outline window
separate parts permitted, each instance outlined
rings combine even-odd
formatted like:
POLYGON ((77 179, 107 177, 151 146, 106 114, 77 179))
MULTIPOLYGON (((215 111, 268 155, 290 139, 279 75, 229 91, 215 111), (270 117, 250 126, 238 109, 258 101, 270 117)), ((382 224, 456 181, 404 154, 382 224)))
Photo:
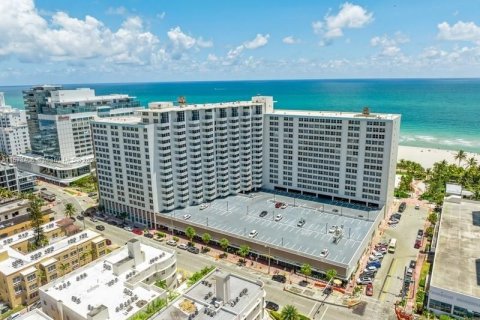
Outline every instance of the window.
POLYGON ((33 273, 27 276, 27 280, 28 282, 32 281, 36 279, 36 275, 37 274, 33 273))
POLYGON ((432 299, 430 299, 429 302, 429 308, 444 312, 451 314, 452 305, 450 304, 439 301, 432 299))

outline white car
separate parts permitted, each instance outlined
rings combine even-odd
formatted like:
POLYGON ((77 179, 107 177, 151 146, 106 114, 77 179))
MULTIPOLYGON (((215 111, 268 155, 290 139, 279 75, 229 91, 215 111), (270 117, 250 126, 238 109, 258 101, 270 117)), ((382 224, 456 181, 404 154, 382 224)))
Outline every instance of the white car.
POLYGON ((328 231, 330 233, 334 233, 337 228, 337 227, 338 226, 334 225, 330 227, 328 231))
POLYGON ((372 278, 368 277, 362 277, 357 279, 357 284, 363 284, 361 285, 372 283, 372 278))
POLYGON ((390 225, 398 224, 399 222, 399 220, 397 219, 391 219, 393 220, 389 220, 388 223, 390 225))
POLYGON ((287 204, 283 203, 280 207, 282 209, 283 209, 287 208, 287 204))
POLYGON ((369 256, 369 261, 371 262, 376 261, 380 261, 380 258, 376 256, 372 255, 369 256))
POLYGON ((276 215, 274 220, 278 222, 278 221, 282 220, 283 216, 280 214, 278 214, 276 215))
POLYGON ((328 256, 329 252, 329 250, 325 248, 325 249, 322 250, 320 254, 320 257, 324 257, 323 258, 328 256))
POLYGON ((372 251, 372 254, 370 254, 377 258, 382 259, 383 259, 384 255, 382 252, 372 251))
POLYGON ((258 235, 258 231, 254 230, 253 230, 249 233, 249 237, 252 238, 256 237, 258 235))
POLYGON ((186 250, 188 249, 188 246, 187 245, 182 243, 183 244, 180 244, 177 246, 179 249, 186 250))
POLYGON ((172 246, 176 246, 177 244, 177 242, 175 240, 171 239, 167 241, 166 240, 166 244, 172 246))
POLYGON ((415 209, 418 210, 420 209, 420 205, 418 203, 416 206, 415 204, 415 209))
POLYGON ((183 215, 183 217, 186 221, 187 220, 191 218, 191 215, 190 214, 187 214, 183 215))
POLYGON ((125 226, 124 229, 125 230, 131 232, 133 231, 133 228, 129 226, 125 226))
POLYGON ((209 207, 209 204, 208 203, 204 203, 202 204, 201 204, 199 208, 201 209, 199 210, 203 210, 209 207))
POLYGON ((365 272, 373 272, 377 271, 377 267, 373 266, 369 266, 365 268, 364 271, 365 272))

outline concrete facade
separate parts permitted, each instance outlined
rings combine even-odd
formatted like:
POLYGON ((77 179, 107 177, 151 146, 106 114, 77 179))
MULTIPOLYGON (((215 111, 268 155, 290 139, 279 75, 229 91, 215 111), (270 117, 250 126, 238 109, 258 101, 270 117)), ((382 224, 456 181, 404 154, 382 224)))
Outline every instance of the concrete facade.
POLYGON ((24 110, 15 109, 5 104, 4 96, 2 92, 0 92, 0 153, 10 156, 25 153, 30 151, 30 142, 29 138, 26 114, 24 110))

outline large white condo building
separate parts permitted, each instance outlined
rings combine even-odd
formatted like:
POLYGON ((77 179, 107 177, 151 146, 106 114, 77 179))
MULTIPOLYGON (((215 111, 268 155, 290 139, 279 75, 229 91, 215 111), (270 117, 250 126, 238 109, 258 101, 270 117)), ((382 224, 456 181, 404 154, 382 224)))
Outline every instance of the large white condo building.
POLYGON ((125 211, 133 215, 135 221, 147 224, 154 222, 154 213, 209 201, 219 197, 258 189, 262 187, 263 171, 263 115, 273 108, 273 97, 255 97, 251 101, 210 104, 175 106, 171 103, 151 103, 148 109, 137 113, 139 117, 100 119, 92 123, 93 136, 101 201, 107 212, 116 213, 125 211))
POLYGON ((381 207, 392 199, 393 195, 400 123, 400 115, 371 114, 367 107, 361 113, 332 112, 276 111, 265 114, 264 127, 266 134, 264 156, 264 173, 263 188, 273 190, 285 191, 334 200, 351 202, 372 207, 381 207))
POLYGON ((131 117, 97 119, 92 125, 101 203, 106 211, 113 214, 127 212, 135 222, 151 225, 155 224, 155 214, 212 200, 219 197, 261 189, 286 191, 324 198, 352 202, 373 207, 382 207, 393 195, 396 158, 400 123, 400 116, 371 114, 366 110, 357 114, 351 113, 281 111, 273 109, 273 97, 256 96, 249 101, 194 105, 166 103, 151 103, 148 109, 137 112, 137 116, 131 117))
POLYGON ((30 151, 30 142, 29 138, 26 114, 24 110, 15 109, 6 105, 3 93, 0 91, 0 153, 3 153, 7 155, 15 155, 24 153, 30 151))

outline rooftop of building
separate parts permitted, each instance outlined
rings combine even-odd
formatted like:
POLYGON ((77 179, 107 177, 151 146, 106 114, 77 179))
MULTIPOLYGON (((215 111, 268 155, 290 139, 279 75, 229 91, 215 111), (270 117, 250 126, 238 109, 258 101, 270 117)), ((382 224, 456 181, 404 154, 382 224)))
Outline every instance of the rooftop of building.
POLYGON ((3 214, 16 210, 19 210, 28 206, 29 202, 28 200, 24 199, 11 199, 10 201, 6 202, 0 202, 0 215, 3 214))
POLYGON ((272 112, 267 112, 267 114, 276 115, 294 116, 315 117, 322 117, 341 118, 354 119, 377 120, 392 120, 400 118, 402 116, 399 114, 367 113, 369 114, 364 113, 360 110, 359 112, 350 112, 328 111, 314 111, 292 110, 276 109, 272 112))
MULTIPOLYGON (((28 268, 43 260, 56 255, 60 252, 64 251, 73 245, 77 245, 79 244, 100 236, 100 234, 91 230, 85 230, 77 234, 70 236, 51 238, 49 245, 28 253, 21 252, 13 248, 13 246, 24 241, 26 241, 34 236, 34 232, 33 229, 4 238, 0 242, 0 251, 6 251, 9 257, 0 262, 0 272, 6 275, 9 275, 28 268)), ((49 232, 60 228, 56 222, 49 222, 42 226, 45 232, 49 232)))
POLYGON ((383 209, 373 209, 346 203, 323 200, 314 200, 310 197, 299 195, 294 199, 291 195, 282 195, 263 192, 255 192, 252 196, 240 195, 230 196, 212 201, 208 208, 201 210, 199 206, 191 206, 181 209, 177 209, 169 213, 163 213, 163 215, 173 215, 180 220, 186 214, 190 214, 189 223, 202 225, 219 230, 226 235, 230 234, 247 238, 251 230, 256 230, 259 234, 252 240, 264 245, 308 256, 318 260, 324 260, 344 267, 357 262, 352 260, 358 250, 363 250, 361 244, 374 226, 374 222, 383 209), (340 240, 334 243, 334 230, 335 226, 341 227, 343 232, 340 240), (289 206, 284 209, 275 209, 275 202, 283 202, 289 206), (298 227, 297 223, 301 218, 305 219, 304 227, 298 227), (320 256, 323 249, 328 249, 329 253, 325 258, 320 256), (279 221, 273 220, 277 214, 281 214, 283 218, 279 221), (265 210, 267 214, 264 218, 258 215, 265 210))
POLYGON ((22 315, 18 318, 15 319, 19 320, 52 320, 52 318, 44 313, 41 309, 34 309, 22 315))
POLYGON ((188 320, 190 313, 179 305, 186 301, 190 301, 189 305, 194 305, 198 313, 194 318, 196 320, 233 320, 249 311, 247 307, 252 307, 256 300, 264 295, 263 284, 261 281, 255 281, 216 269, 216 270, 190 288, 182 295, 175 300, 170 306, 151 320, 188 320))
POLYGON ((161 249, 141 243, 138 239, 133 239, 128 242, 139 242, 140 250, 143 254, 143 261, 133 267, 123 268, 121 272, 116 272, 115 266, 126 262, 131 259, 127 245, 112 252, 75 271, 44 286, 40 290, 46 293, 52 298, 61 302, 67 307, 87 319, 87 314, 104 307, 108 308, 109 319, 121 320, 129 318, 138 311, 144 305, 159 297, 164 291, 156 286, 143 283, 142 273, 149 269, 152 265, 162 263, 172 257, 173 253, 166 249, 161 249), (121 303, 126 303, 127 307, 118 308, 121 303))
POLYGON ((480 202, 462 199, 457 196, 452 196, 444 199, 435 251, 435 255, 430 285, 436 287, 473 297, 480 297, 480 259, 478 256, 478 239, 480 239, 480 202))
POLYGON ((130 124, 128 125, 135 124, 142 124, 142 122, 141 117, 135 116, 124 116, 120 117, 113 117, 103 118, 97 119, 92 122, 99 123, 113 123, 121 125, 122 124, 130 124))
POLYGON ((12 169, 16 169, 16 168, 15 164, 12 163, 0 162, 0 170, 12 169))

